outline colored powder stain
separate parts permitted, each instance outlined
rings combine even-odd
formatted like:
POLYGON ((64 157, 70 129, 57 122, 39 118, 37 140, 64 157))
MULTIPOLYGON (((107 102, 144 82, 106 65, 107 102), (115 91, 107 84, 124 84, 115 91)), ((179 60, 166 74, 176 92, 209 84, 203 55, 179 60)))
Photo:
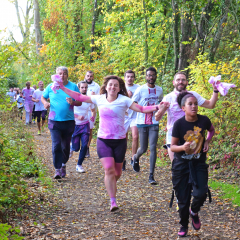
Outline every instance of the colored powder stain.
POLYGON ((101 109, 100 110, 100 125, 99 123, 100 132, 104 132, 105 138, 108 139, 122 139, 126 137, 124 125, 124 118, 122 119, 113 111, 107 108, 103 108, 101 109))
POLYGON ((69 106, 69 110, 73 111, 73 107, 75 106, 71 105, 69 106))
POLYGON ((56 115, 57 114, 53 111, 50 111, 49 115, 49 119, 54 120, 54 119, 56 115))

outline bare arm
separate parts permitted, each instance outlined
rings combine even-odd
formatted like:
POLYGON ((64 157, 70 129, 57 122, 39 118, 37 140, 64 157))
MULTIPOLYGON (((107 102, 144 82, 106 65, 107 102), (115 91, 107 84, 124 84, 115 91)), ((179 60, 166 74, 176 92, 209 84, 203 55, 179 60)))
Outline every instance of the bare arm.
POLYGON ((32 97, 32 101, 35 102, 39 102, 39 99, 36 99, 32 97))
POLYGON ((63 83, 62 86, 60 88, 68 95, 77 101, 81 102, 92 103, 91 98, 91 97, 84 95, 81 94, 77 92, 71 90, 65 87, 64 87, 63 83))
POLYGON ((76 106, 81 106, 82 104, 82 102, 78 101, 73 101, 73 99, 71 98, 66 97, 66 101, 71 105, 76 106))
POLYGON ((142 106, 134 102, 133 103, 130 107, 130 109, 136 111, 136 112, 149 113, 153 112, 157 110, 159 111, 163 111, 168 104, 169 103, 162 102, 158 105, 148 106, 142 106))
POLYGON ((214 108, 216 103, 218 99, 218 92, 217 88, 214 86, 213 87, 213 91, 214 89, 212 96, 210 100, 205 100, 205 102, 200 106, 202 107, 212 109, 214 108), (216 90, 217 92, 215 92, 216 90))
POLYGON ((155 114, 155 119, 156 121, 160 121, 163 116, 167 110, 169 108, 170 104, 166 105, 165 104, 163 109, 159 109, 155 114))
POLYGON ((51 108, 50 107, 50 103, 46 100, 48 99, 45 99, 42 95, 41 100, 43 104, 45 109, 51 108))
POLYGON ((95 108, 93 109, 91 109, 92 117, 91 115, 90 119, 93 123, 96 117, 96 112, 95 108))
POLYGON ((177 152, 188 151, 190 148, 190 143, 192 142, 185 142, 184 145, 178 145, 179 139, 175 137, 172 137, 171 143, 171 147, 170 148, 172 152, 177 152))
POLYGON ((209 144, 211 140, 215 133, 215 130, 212 124, 210 128, 208 131, 207 138, 204 144, 203 152, 207 152, 209 149, 209 144))

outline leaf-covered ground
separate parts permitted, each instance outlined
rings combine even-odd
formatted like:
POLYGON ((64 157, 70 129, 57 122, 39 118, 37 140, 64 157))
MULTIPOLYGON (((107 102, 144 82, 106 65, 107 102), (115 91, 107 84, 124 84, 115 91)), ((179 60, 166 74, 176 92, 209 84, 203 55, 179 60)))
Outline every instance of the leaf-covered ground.
MULTIPOLYGON (((75 169, 78 157, 78 152, 74 154, 67 164, 67 174, 66 178, 60 181, 54 180, 54 187, 57 192, 50 194, 39 194, 40 199, 39 203, 29 207, 29 211, 21 222, 21 231, 23 236, 27 239, 104 239, 108 240, 119 239, 178 239, 177 232, 179 230, 178 215, 175 201, 172 209, 169 209, 169 203, 172 191, 170 167, 156 167, 155 179, 160 183, 155 186, 148 185, 148 173, 149 165, 147 156, 140 161, 141 172, 136 173, 132 170, 131 165, 127 164, 127 169, 123 174, 118 183, 117 201, 120 208, 118 212, 112 213, 109 211, 110 203, 105 188, 103 179, 104 175, 103 169, 97 156, 95 142, 93 143, 90 150, 91 157, 85 160, 83 165, 87 173, 76 173, 75 169)), ((240 239, 240 218, 239 209, 235 208, 226 200, 219 199, 217 192, 212 191, 213 202, 209 204, 208 199, 200 213, 202 224, 201 230, 195 231, 190 224, 187 239, 240 239)), ((48 130, 40 136, 37 135, 36 126, 31 126, 37 145, 38 154, 49 170, 48 174, 53 177, 54 171, 52 161, 50 132, 48 130)), ((37 191, 40 191, 35 183, 28 185, 37 191)), ((127 157, 129 164, 130 153, 128 150, 127 157)))

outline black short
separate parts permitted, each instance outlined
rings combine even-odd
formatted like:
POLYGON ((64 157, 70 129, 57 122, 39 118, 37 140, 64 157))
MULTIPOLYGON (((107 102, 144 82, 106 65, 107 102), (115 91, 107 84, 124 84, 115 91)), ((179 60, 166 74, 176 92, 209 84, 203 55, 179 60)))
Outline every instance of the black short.
POLYGON ((109 157, 113 157, 116 163, 122 163, 124 159, 127 148, 127 143, 126 138, 124 139, 107 139, 97 138, 97 152, 100 159, 102 158, 109 157))
POLYGON ((35 111, 35 115, 37 118, 37 122, 41 122, 40 121, 41 116, 43 121, 44 120, 46 119, 47 111, 48 110, 44 110, 42 111, 35 111))

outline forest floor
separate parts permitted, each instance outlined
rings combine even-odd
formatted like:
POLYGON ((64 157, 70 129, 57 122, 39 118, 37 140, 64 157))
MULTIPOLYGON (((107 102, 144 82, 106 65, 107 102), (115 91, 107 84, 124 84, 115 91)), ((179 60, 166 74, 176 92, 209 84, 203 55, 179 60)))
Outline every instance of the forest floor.
MULTIPOLYGON (((104 172, 100 162, 97 156, 95 141, 93 141, 90 150, 90 158, 85 159, 83 165, 87 173, 77 173, 75 169, 78 157, 78 153, 74 153, 73 157, 67 163, 67 177, 59 181, 54 180, 52 192, 43 193, 39 194, 39 203, 30 205, 28 212, 20 219, 21 232, 25 239, 104 239, 108 240, 119 239, 178 239, 177 233, 180 227, 178 213, 176 209, 176 198, 171 209, 169 207, 172 190, 170 166, 164 167, 156 167, 155 178, 159 185, 153 186, 148 183, 149 164, 147 156, 143 157, 140 161, 141 171, 138 173, 134 172, 129 162, 130 156, 130 151, 127 152, 127 170, 123 172, 118 184, 117 200, 120 210, 113 213, 109 211, 110 206, 110 202, 104 186, 104 172)), ((189 222, 189 230, 186 239, 240 239, 240 217, 239 208, 233 207, 231 203, 227 200, 223 200, 218 197, 218 192, 212 190, 212 197, 213 201, 210 205, 208 198, 201 210, 200 215, 202 226, 199 231, 195 231, 189 222)), ((47 173, 51 178, 54 174, 54 168, 52 163, 51 144, 51 137, 48 129, 41 135, 37 135, 37 127, 34 125, 30 127, 37 145, 37 154, 47 168, 47 173)), ((29 180, 29 187, 36 192, 43 192, 38 183, 33 180, 29 180)))

